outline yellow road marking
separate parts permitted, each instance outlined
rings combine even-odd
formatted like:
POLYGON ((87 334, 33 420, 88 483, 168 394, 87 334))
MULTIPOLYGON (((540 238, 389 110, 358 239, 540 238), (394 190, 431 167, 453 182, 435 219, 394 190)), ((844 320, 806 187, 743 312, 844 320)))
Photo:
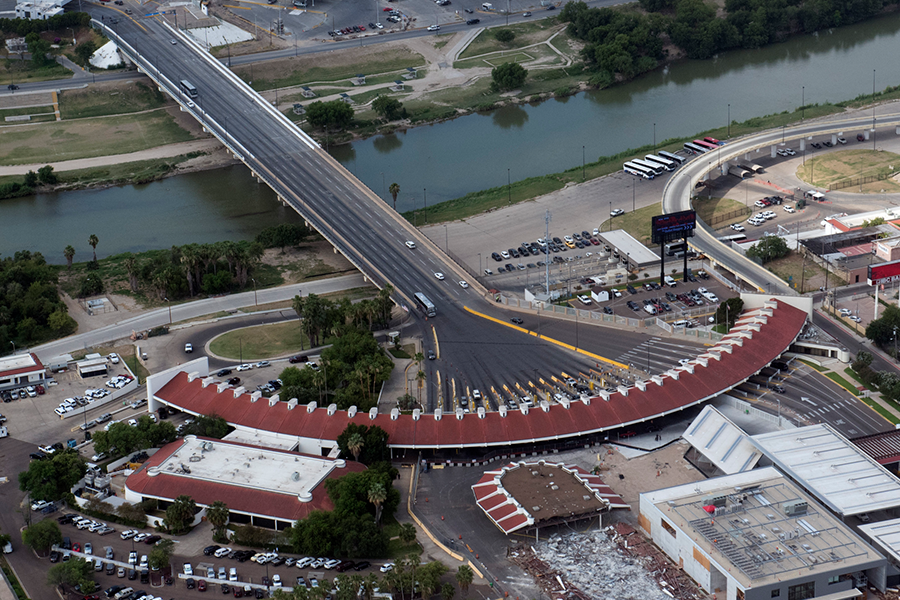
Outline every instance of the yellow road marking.
POLYGON ((230 5, 222 5, 228 8, 242 10, 251 10, 251 7, 245 7, 230 5))
POLYGON ((437 337, 436 328, 435 329, 432 325, 432 330, 433 334, 437 357, 440 358, 440 353, 439 342, 437 337))

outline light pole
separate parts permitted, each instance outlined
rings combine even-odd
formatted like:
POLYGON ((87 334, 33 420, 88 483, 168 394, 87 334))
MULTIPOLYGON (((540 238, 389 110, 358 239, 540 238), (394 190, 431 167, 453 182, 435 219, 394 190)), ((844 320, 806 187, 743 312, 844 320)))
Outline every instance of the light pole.
POLYGON ((448 235, 447 223, 444 224, 445 234, 445 252, 449 252, 448 235))
POLYGON ((510 170, 508 167, 508 205, 511 205, 511 181, 510 170))
POLYGON ((635 201, 636 203, 635 196, 635 191, 636 183, 637 181, 635 177, 632 178, 633 204, 633 212, 635 212, 635 201))
POLYGON ((582 180, 585 181, 585 147, 583 144, 583 165, 582 180))
POLYGON ((427 188, 423 188, 423 210, 425 221, 426 226, 427 224, 427 188))
POLYGON ((876 149, 875 134, 875 125, 876 121, 875 114, 875 85, 876 87, 875 79, 876 71, 877 70, 873 69, 873 116, 872 129, 873 147, 873 151, 877 150, 876 149))
POLYGON ((609 223, 610 223, 609 227, 609 231, 611 231, 612 227, 612 218, 613 220, 612 214, 612 210, 611 206, 612 202, 610 200, 609 204, 610 208, 610 212, 609 223))
POLYGON ((255 306, 258 306, 258 302, 257 291, 256 282, 254 278, 250 278, 253 283, 254 287, 254 296, 255 306))
POLYGON ((77 44, 77 39, 75 35, 74 29, 71 27, 67 27, 65 28, 73 32, 73 46, 76 46, 77 44))
POLYGON ((482 257, 481 253, 478 253, 479 261, 479 273, 483 273, 482 266, 482 257))
POLYGON ((167 297, 163 300, 167 302, 168 313, 169 315, 169 323, 171 326, 172 322, 171 305, 169 300, 167 297))
POLYGON ((804 118, 805 112, 805 86, 802 86, 801 105, 801 122, 802 124, 804 118))
POLYGON ((13 354, 17 353, 16 352, 15 343, 12 341, 10 341, 13 347, 13 354))
POLYGON ((726 106, 728 107, 727 114, 727 137, 730 138, 730 103, 726 106))
POLYGON ((653 150, 655 154, 656 148, 656 137, 655 130, 656 124, 654 121, 653 126, 653 150))
POLYGON ((382 171, 381 176, 382 174, 383 186, 383 193, 382 195, 384 200, 387 201, 386 196, 386 189, 384 173, 382 171))

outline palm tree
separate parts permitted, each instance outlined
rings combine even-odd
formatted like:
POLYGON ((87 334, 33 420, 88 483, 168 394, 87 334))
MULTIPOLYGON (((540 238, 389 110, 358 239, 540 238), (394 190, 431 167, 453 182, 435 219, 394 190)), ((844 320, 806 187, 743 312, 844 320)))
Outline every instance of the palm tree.
POLYGON ((412 523, 403 523, 400 528, 399 537, 400 541, 406 544, 409 544, 416 540, 417 533, 415 527, 412 523))
POLYGON ((459 565, 456 575, 456 580, 463 592, 464 597, 466 595, 469 586, 473 580, 474 574, 471 568, 467 565, 459 565))
MULTIPOLYGON (((421 393, 426 377, 426 373, 421 369, 417 371, 416 377, 418 384, 417 388, 418 396, 418 401, 421 406, 421 393)), ((420 352, 417 356, 421 354, 420 352)))
POLYGON ((93 250, 93 261, 95 262, 97 261, 96 254, 96 247, 99 242, 99 240, 96 234, 91 234, 89 237, 89 244, 93 250))
POLYGON ((226 504, 222 500, 217 500, 210 505, 207 509, 206 514, 207 519, 214 529, 214 537, 221 537, 224 528, 228 522, 230 516, 230 512, 226 504))
POLYGON ((64 255, 66 259, 67 263, 67 268, 72 269, 73 259, 76 252, 74 248, 70 245, 67 245, 64 250, 64 255))
POLYGON ((131 289, 134 293, 138 291, 138 285, 139 281, 137 276, 138 270, 137 265, 137 261, 134 255, 128 252, 127 255, 123 262, 123 265, 126 271, 131 289))
POLYGON ((386 499, 387 493, 383 484, 379 483, 373 483, 368 490, 368 500, 376 506, 376 512, 375 523, 379 525, 382 511, 382 504, 386 499))
POLYGON ((393 183, 389 186, 388 190, 391 195, 393 199, 393 207, 396 212, 396 205, 397 197, 400 191, 400 187, 397 183, 393 183))
POLYGON ((347 446, 349 451, 353 454, 355 462, 359 460, 359 455, 364 445, 364 438, 358 433, 353 433, 349 438, 347 442, 347 446))

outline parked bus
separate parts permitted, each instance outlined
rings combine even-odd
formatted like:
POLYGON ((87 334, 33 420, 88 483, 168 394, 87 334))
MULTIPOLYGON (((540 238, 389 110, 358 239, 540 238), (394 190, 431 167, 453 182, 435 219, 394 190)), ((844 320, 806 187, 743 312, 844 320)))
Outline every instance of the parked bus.
POLYGON ((714 150, 719 149, 717 145, 701 140, 693 140, 694 144, 708 149, 709 150, 714 150))
POLYGON ((740 242, 746 240, 747 238, 746 234, 742 233, 737 233, 732 235, 728 235, 718 238, 719 241, 726 244, 730 244, 732 242, 740 242))
POLYGON ((656 176, 653 172, 631 162, 627 162, 622 166, 625 172, 635 176, 642 177, 646 179, 652 179, 656 176))
POLYGON ((414 293, 414 298, 417 305, 428 317, 432 317, 436 316, 436 309, 433 303, 421 292, 414 293))
POLYGON ((677 168, 678 164, 663 157, 651 154, 645 155, 645 160, 650 163, 660 165, 668 171, 673 171, 677 168))
POLYGON ((704 137, 703 140, 711 144, 718 146, 724 145, 724 143, 714 138, 710 137, 704 137))
POLYGON ((654 163, 639 159, 632 159, 632 163, 650 170, 655 175, 660 175, 664 172, 664 168, 660 165, 654 163))
POLYGON ((673 256, 677 253, 684 252, 687 248, 687 244, 684 242, 676 242, 676 243, 665 244, 665 251, 667 256, 673 256))
POLYGON ((705 153, 709 151, 709 149, 691 142, 686 142, 688 143, 684 143, 684 149, 694 154, 701 154, 705 153))
POLYGON ((687 159, 681 156, 665 151, 659 151, 657 154, 662 157, 675 162, 680 165, 686 163, 687 159))
POLYGON ((195 98, 198 96, 198 92, 195 86, 185 79, 180 81, 182 91, 190 98, 195 98))

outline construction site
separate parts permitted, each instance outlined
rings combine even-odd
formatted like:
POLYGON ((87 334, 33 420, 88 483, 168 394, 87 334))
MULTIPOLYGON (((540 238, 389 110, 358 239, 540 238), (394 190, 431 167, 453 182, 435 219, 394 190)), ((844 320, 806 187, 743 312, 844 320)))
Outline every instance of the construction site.
POLYGON ((620 523, 603 529, 562 535, 556 533, 546 541, 533 545, 521 545, 510 552, 510 559, 533 577, 545 594, 553 600, 571 599, 666 600, 673 598, 681 600, 698 600, 709 597, 701 590, 657 548, 647 539, 627 524, 620 523))

